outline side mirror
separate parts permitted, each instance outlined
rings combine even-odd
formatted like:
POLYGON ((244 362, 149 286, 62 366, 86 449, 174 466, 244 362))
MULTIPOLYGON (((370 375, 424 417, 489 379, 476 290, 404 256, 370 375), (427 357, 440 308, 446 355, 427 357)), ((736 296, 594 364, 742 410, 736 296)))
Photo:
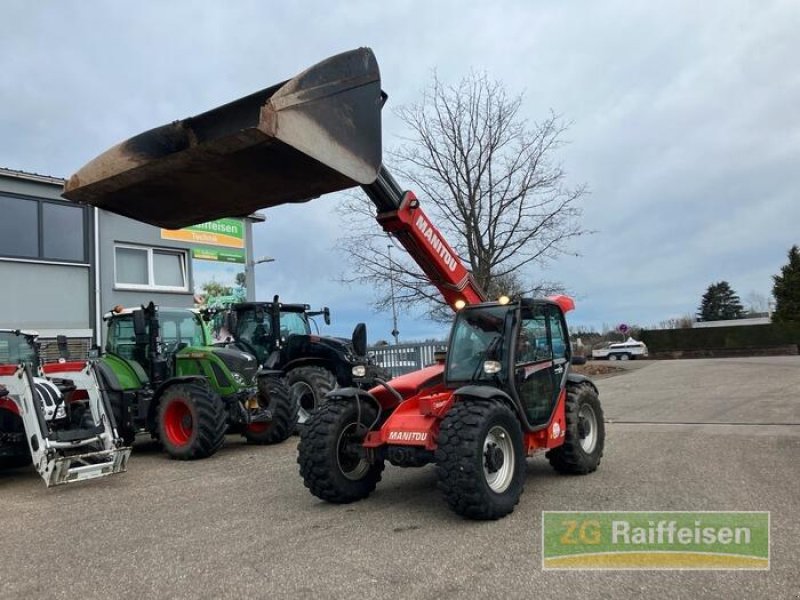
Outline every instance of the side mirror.
POLYGON ((237 329, 238 321, 237 312, 230 310, 225 313, 224 320, 224 324, 225 328, 231 335, 235 335, 237 329))
POLYGON ((323 315, 324 321, 326 325, 331 325, 330 310, 327 306, 323 308, 323 315))
POLYGON ((352 337, 352 343, 356 356, 362 357, 366 355, 367 347, 367 334, 366 325, 363 323, 358 323, 355 328, 352 337))
POLYGON ((137 345, 147 343, 147 331, 145 314, 143 309, 138 309, 133 312, 133 327, 137 345))

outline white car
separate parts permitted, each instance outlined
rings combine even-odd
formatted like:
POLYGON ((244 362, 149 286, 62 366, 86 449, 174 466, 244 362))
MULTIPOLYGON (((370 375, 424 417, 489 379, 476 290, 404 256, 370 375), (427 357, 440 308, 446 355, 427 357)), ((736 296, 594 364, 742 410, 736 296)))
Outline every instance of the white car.
POLYGON ((637 341, 632 338, 628 338, 625 342, 612 343, 608 344, 601 348, 593 349, 592 354, 592 359, 625 360, 632 360, 636 358, 645 358, 649 355, 647 346, 642 342, 637 341))

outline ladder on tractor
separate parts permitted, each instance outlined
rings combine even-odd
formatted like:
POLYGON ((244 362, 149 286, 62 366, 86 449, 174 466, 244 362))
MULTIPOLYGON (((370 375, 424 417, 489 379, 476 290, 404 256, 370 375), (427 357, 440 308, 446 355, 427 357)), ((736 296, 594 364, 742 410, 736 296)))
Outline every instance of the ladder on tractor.
POLYGON ((31 366, 27 364, 0 366, 0 383, 7 391, 4 399, 12 401, 22 421, 33 464, 48 487, 106 476, 126 471, 131 448, 125 447, 116 429, 112 411, 107 399, 99 387, 94 365, 91 361, 65 361, 43 365, 43 374, 53 383, 81 391, 82 400, 88 403, 88 409, 80 423, 64 423, 55 418, 59 412, 60 404, 67 401, 65 394, 49 394, 41 383, 37 383, 31 366))

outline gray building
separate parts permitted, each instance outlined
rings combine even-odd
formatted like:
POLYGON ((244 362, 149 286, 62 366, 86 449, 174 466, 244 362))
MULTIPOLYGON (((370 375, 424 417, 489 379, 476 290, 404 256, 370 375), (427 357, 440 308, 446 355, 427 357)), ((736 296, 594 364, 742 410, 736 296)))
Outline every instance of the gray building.
POLYGON ((227 219, 177 231, 164 230, 105 211, 79 206, 60 198, 64 179, 0 168, 0 283, 0 327, 37 330, 44 339, 61 334, 70 338, 71 352, 83 352, 93 343, 102 343, 102 315, 116 305, 135 306, 152 301, 165 306, 192 307, 200 299, 196 297, 209 281, 217 283, 216 289, 237 287, 237 292, 253 301, 255 287, 252 257, 252 224, 265 220, 258 214, 246 219, 227 219))

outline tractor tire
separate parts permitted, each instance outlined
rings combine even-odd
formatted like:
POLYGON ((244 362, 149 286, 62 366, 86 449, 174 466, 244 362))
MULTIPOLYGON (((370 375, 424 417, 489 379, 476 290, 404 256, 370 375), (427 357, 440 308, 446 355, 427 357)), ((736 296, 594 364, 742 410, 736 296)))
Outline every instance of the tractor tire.
POLYGON ((0 433, 21 434, 21 440, 19 443, 9 442, 5 450, 5 456, 0 456, 0 470, 11 469, 15 469, 28 466, 32 463, 32 459, 28 445, 24 440, 25 432, 23 421, 20 416, 8 410, 0 409, 0 433))
POLYGON ((323 367, 315 366, 296 367, 288 372, 286 379, 290 389, 292 398, 299 407, 298 420, 298 425, 303 425, 307 421, 313 410, 320 406, 323 402, 326 394, 336 388, 337 384, 336 378, 333 373, 323 367))
POLYGON ((376 410, 368 404, 360 403, 360 423, 363 429, 359 427, 359 408, 354 401, 332 401, 324 404, 312 414, 302 431, 298 451, 298 461, 305 486, 317 497, 332 503, 350 503, 367 497, 376 487, 381 478, 385 463, 382 459, 370 462, 353 452, 364 438, 367 429, 376 419, 376 410))
POLYGON ((296 425, 299 405, 292 399, 289 388, 284 380, 276 377, 260 377, 258 384, 258 397, 260 406, 270 409, 273 417, 271 422, 258 422, 246 426, 243 435, 250 444, 273 444, 281 442, 291 436, 296 425))
POLYGON ((456 402, 442 421, 435 455, 439 488, 443 491, 450 508, 460 515, 475 520, 495 520, 513 512, 523 491, 526 468, 526 464, 522 430, 518 418, 506 404, 499 400, 466 399, 456 402))
POLYGON ((603 456, 605 435, 603 414, 598 395, 594 388, 587 384, 567 386, 565 439, 562 445, 548 451, 546 455, 552 467, 559 473, 584 475, 596 470, 603 456))
POLYGON ((27 454, 21 454, 9 456, 4 456, 0 457, 0 470, 15 469, 29 466, 32 462, 32 459, 29 453, 27 454))
POLYGON ((120 392, 111 391, 107 392, 110 406, 117 426, 117 432, 126 446, 131 446, 135 440, 136 434, 136 430, 124 424, 129 421, 128 416, 128 411, 126 406, 124 406, 125 400, 124 394, 120 392))
POLYGON ((158 438, 165 450, 173 459, 190 460, 206 458, 214 454, 224 441, 224 437, 227 427, 226 412, 221 398, 204 384, 193 382, 172 384, 161 396, 157 411, 157 426, 158 438))

